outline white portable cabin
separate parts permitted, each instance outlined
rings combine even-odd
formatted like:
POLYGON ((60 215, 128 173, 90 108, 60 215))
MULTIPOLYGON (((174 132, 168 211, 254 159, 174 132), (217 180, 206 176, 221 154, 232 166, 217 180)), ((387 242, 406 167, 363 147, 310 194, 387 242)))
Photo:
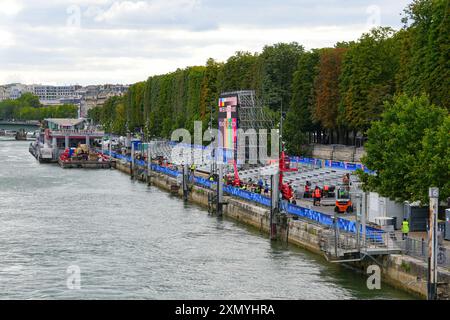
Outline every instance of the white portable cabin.
POLYGON ((380 196, 379 194, 374 192, 370 192, 368 196, 368 214, 367 218, 369 222, 379 224, 381 217, 388 218, 393 218, 385 220, 387 221, 396 220, 395 225, 395 229, 400 229, 404 215, 404 204, 391 200, 388 198, 380 196))

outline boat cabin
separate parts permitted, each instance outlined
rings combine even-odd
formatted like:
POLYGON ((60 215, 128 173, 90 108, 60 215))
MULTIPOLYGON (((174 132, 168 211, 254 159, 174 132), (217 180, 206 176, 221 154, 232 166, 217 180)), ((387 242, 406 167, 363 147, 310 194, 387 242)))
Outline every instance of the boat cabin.
POLYGON ((87 124, 86 119, 45 119, 43 122, 43 127, 52 131, 73 130, 84 130, 87 124))
POLYGON ((62 152, 67 148, 75 148, 82 144, 92 146, 95 140, 102 139, 104 135, 104 132, 98 130, 94 127, 90 125, 87 119, 58 119, 50 118, 43 121, 41 133, 38 138, 38 141, 41 145, 52 149, 53 159, 57 159, 62 152))

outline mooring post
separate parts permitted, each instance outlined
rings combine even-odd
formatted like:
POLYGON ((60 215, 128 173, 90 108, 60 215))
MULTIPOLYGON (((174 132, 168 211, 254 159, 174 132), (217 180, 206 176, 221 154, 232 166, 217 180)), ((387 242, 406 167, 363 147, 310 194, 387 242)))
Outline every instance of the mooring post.
POLYGON ((361 235, 361 226, 362 206, 362 197, 361 193, 357 193, 356 196, 356 208, 354 208, 355 213, 356 217, 355 216, 356 228, 356 236, 357 246, 359 253, 361 250, 361 243, 360 239, 361 235))
POLYGON ((109 152, 108 156, 109 154, 109 160, 110 166, 111 168, 112 156, 112 140, 111 135, 110 133, 108 137, 109 139, 109 152))
POLYGON ((223 180, 222 182, 223 176, 223 165, 222 163, 218 163, 217 167, 218 171, 217 178, 217 214, 218 216, 222 216, 223 212, 223 180))
POLYGON ((277 234, 277 230, 276 215, 279 209, 279 175, 280 174, 276 173, 271 176, 271 200, 270 221, 270 239, 272 240, 276 240, 277 234))
POLYGON ((147 182, 149 186, 151 183, 151 167, 152 161, 151 150, 151 146, 150 141, 147 145, 147 182))
POLYGON ((187 164, 183 164, 182 171, 182 179, 183 197, 184 201, 187 201, 188 199, 188 166, 187 164))
POLYGON ((429 196, 430 200, 429 211, 428 246, 429 244, 428 257, 428 300, 437 300, 437 254, 437 228, 438 230, 437 222, 439 195, 439 189, 434 187, 429 189, 429 196))
POLYGON ((135 178, 134 177, 134 164, 135 148, 134 143, 135 142, 131 141, 131 169, 130 167, 131 179, 135 178))

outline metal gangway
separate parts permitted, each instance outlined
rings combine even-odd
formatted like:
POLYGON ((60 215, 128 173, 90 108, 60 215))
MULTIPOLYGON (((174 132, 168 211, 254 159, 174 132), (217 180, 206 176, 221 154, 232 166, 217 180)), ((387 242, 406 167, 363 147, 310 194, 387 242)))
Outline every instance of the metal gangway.
POLYGON ((322 234, 321 243, 321 248, 327 260, 331 262, 347 262, 360 261, 367 257, 375 258, 373 257, 394 254, 399 254, 405 251, 405 242, 398 233, 382 231, 382 230, 376 232, 372 231, 363 235, 362 233, 357 234, 346 232, 336 232, 336 228, 329 228, 322 234))

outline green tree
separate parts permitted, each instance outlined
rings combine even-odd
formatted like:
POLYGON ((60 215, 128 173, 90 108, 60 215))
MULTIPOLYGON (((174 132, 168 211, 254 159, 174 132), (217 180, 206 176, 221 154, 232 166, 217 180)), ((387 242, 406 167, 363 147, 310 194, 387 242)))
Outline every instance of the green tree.
POLYGON ((70 104, 59 105, 55 106, 43 106, 39 101, 38 97, 33 95, 30 93, 24 93, 22 96, 15 100, 8 99, 0 102, 0 118, 8 120, 42 120, 46 118, 73 118, 77 116, 78 111, 78 107, 70 104))
POLYGON ((200 116, 202 121, 204 125, 209 123, 212 112, 213 114, 213 121, 217 121, 216 113, 218 100, 220 94, 218 84, 218 77, 220 72, 223 67, 223 64, 218 63, 212 59, 208 59, 204 76, 201 86, 200 107, 200 116))
POLYGON ((450 6, 448 0, 414 0, 405 10, 406 15, 403 19, 405 26, 402 36, 402 52, 401 57, 402 61, 399 80, 399 84, 405 92, 410 95, 415 95, 425 93, 430 97, 432 103, 450 108, 450 18, 449 20, 450 6))
MULTIPOLYGON (((328 130, 330 139, 328 143, 333 143, 333 136, 335 129, 339 128, 338 119, 338 115, 340 102, 339 83, 339 77, 341 73, 341 66, 343 57, 347 49, 343 48, 331 48, 321 50, 320 55, 320 60, 318 66, 318 72, 314 82, 314 107, 313 118, 320 123, 322 127, 328 130)), ((339 130, 336 130, 338 134, 339 136, 339 130)))
POLYGON ((255 87, 258 82, 258 54, 253 54, 246 52, 239 51, 233 56, 228 59, 224 66, 220 71, 218 77, 218 85, 220 91, 228 91, 247 90, 255 87))
POLYGON ((343 62, 340 83, 342 98, 343 110, 345 117, 345 121, 352 129, 364 131, 369 128, 372 121, 379 119, 383 109, 383 105, 384 101, 392 99, 395 92, 395 76, 398 69, 400 48, 398 42, 393 37, 394 31, 390 28, 379 28, 373 30, 369 33, 364 34, 357 42, 350 45, 349 49, 346 53, 343 62))
POLYGON ((284 138, 285 136, 287 150, 291 153, 301 155, 308 151, 301 147, 311 140, 308 136, 314 131, 318 129, 318 125, 313 122, 311 113, 314 97, 313 83, 317 73, 317 67, 319 60, 319 53, 318 49, 303 53, 299 58, 297 68, 293 76, 293 82, 291 87, 292 93, 292 98, 290 104, 290 108, 286 116, 284 138))
MULTIPOLYGON (((405 95, 401 95, 391 103, 386 103, 384 112, 380 121, 376 121, 368 131, 368 140, 365 146, 366 154, 362 160, 368 169, 375 171, 375 175, 360 172, 360 176, 368 189, 375 191, 386 197, 399 200, 423 200, 429 187, 434 186, 448 190, 448 161, 441 165, 439 157, 448 154, 449 131, 445 131, 448 127, 448 120, 443 120, 449 115, 445 109, 431 104, 426 96, 409 98, 405 95), (445 177, 439 177, 437 170, 444 170, 439 173, 445 177)), ((449 196, 444 191, 441 196, 449 196)))
POLYGON ((38 96, 28 92, 23 94, 17 99, 20 104, 34 108, 37 108, 42 106, 42 105, 39 100, 38 96))
POLYGON ((298 64, 298 59, 304 51, 304 47, 295 42, 294 42, 292 43, 280 43, 270 46, 265 46, 259 58, 259 62, 260 82, 262 86, 262 97, 266 105, 270 107, 273 110, 279 110, 282 103, 286 112, 289 108, 289 104, 291 100, 292 92, 291 87, 293 79, 294 73, 298 64))
POLYGON ((430 128, 425 130, 425 134, 422 140, 422 148, 418 154, 418 161, 414 169, 412 174, 416 177, 415 184, 406 186, 410 193, 414 194, 416 199, 428 204, 428 187, 435 186, 440 187, 440 200, 446 200, 450 195, 450 115, 447 114, 441 125, 435 128, 430 128))

